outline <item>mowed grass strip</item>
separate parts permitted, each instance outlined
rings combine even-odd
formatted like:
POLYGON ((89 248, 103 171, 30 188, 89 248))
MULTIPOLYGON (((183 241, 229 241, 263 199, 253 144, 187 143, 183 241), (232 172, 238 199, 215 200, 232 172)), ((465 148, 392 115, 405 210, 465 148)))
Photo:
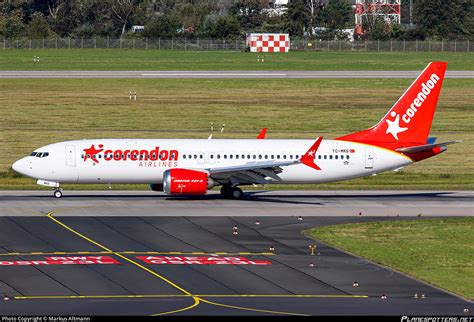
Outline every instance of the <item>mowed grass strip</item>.
POLYGON ((328 244, 345 250, 356 255, 393 268, 413 276, 421 280, 458 294, 470 300, 474 300, 474 233, 474 217, 464 218, 432 219, 348 224, 324 227, 305 231, 306 235, 328 244))
POLYGON ((234 51, 183 51, 163 50, 121 49, 24 49, 22 50, 0 50, 0 70, 422 70, 430 61, 448 61, 448 70, 474 70, 473 53, 437 52, 329 52, 307 51, 303 52, 293 51, 286 53, 264 53, 265 63, 257 63, 257 53, 234 51), (40 57, 40 63, 33 62, 34 56, 40 57))
MULTIPOLYGON (((208 138, 211 121, 215 124, 214 138, 255 138, 262 127, 269 127, 267 138, 295 138, 314 139, 318 136, 331 138, 370 127, 382 117, 412 81, 407 79, 358 79, 354 80, 314 79, 228 79, 224 80, 212 79, 197 80, 183 79, 0 79, 0 116, 0 186, 4 188, 21 186, 34 187, 34 180, 26 181, 14 178, 10 168, 13 162, 41 146, 59 141, 90 138, 208 138), (129 90, 137 91, 138 101, 129 101, 129 90), (224 134, 219 132, 221 124, 226 124, 224 134)), ((331 184, 300 186, 309 189, 474 189, 474 147, 471 143, 474 138, 474 80, 446 78, 432 128, 432 135, 437 136, 439 141, 464 140, 460 143, 449 146, 448 151, 441 155, 408 167, 401 173, 389 173, 371 177, 331 184)))

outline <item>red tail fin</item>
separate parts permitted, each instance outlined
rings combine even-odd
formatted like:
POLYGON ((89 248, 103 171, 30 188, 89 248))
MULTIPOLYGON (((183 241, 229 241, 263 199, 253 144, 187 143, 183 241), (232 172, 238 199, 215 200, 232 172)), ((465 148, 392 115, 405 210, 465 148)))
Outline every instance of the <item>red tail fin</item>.
POLYGON ((342 140, 373 144, 393 149, 403 146, 417 145, 426 144, 446 69, 447 63, 443 62, 431 62, 423 71, 399 99, 385 116, 376 125, 369 129, 337 138, 338 140, 342 140))

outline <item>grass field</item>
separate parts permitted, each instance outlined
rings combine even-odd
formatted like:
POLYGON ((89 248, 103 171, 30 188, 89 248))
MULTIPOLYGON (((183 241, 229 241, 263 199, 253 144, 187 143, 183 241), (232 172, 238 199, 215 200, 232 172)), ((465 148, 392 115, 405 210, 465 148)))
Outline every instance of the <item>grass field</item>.
POLYGON ((265 63, 257 63, 257 53, 230 51, 191 51, 112 49, 59 49, 25 50, 0 50, 0 70, 422 70, 429 61, 448 61, 450 70, 474 70, 474 53, 410 52, 304 52, 274 53, 265 55, 265 63), (40 63, 33 63, 33 56, 40 56, 40 63))
POLYGON ((474 233, 474 217, 466 217, 466 218, 430 219, 411 221, 398 221, 375 223, 349 224, 324 227, 303 232, 313 238, 319 240, 375 262, 391 267, 427 282, 461 295, 469 299, 474 300, 474 233))
MULTIPOLYGON (((36 148, 49 143, 70 139, 124 137, 151 138, 207 138, 211 121, 218 127, 225 122, 225 132, 215 134, 214 138, 254 138, 262 127, 269 127, 268 138, 302 138, 313 139, 320 135, 329 138, 370 127, 380 119, 412 81, 407 79, 318 80, 314 79, 257 80, 253 79, 226 80, 155 79, 4 79, 0 79, 0 114, 2 118, 0 126, 0 189, 37 189, 33 179, 17 178, 10 169, 11 164, 36 148), (138 101, 128 101, 129 90, 137 90, 138 101)), ((450 146, 448 151, 439 156, 408 167, 403 171, 332 184, 299 186, 284 186, 284 188, 329 189, 441 189, 445 190, 474 189, 474 148, 472 142, 474 138, 474 80, 445 79, 431 134, 437 136, 439 141, 464 140, 459 144, 450 146)), ((66 189, 87 188, 105 188, 100 186, 65 186, 66 189)), ((116 188, 147 189, 145 185, 113 187, 116 188)))

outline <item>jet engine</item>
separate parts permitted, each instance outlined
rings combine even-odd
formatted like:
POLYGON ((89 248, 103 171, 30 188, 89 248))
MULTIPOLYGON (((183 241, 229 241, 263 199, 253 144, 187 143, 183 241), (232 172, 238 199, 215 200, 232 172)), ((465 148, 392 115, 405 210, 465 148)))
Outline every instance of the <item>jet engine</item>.
POLYGON ((186 169, 169 169, 164 172, 163 177, 163 191, 167 194, 176 194, 199 195, 205 194, 207 190, 212 188, 215 184, 214 180, 211 179, 206 172, 199 171, 186 169))

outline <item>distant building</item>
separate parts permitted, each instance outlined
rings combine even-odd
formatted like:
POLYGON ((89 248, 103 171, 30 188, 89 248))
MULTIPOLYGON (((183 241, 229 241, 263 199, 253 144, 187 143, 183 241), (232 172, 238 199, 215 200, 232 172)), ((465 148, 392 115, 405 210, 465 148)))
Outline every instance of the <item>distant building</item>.
POLYGON ((138 33, 143 32, 143 31, 145 27, 143 26, 138 25, 134 25, 133 27, 132 25, 131 31, 134 33, 138 33))

